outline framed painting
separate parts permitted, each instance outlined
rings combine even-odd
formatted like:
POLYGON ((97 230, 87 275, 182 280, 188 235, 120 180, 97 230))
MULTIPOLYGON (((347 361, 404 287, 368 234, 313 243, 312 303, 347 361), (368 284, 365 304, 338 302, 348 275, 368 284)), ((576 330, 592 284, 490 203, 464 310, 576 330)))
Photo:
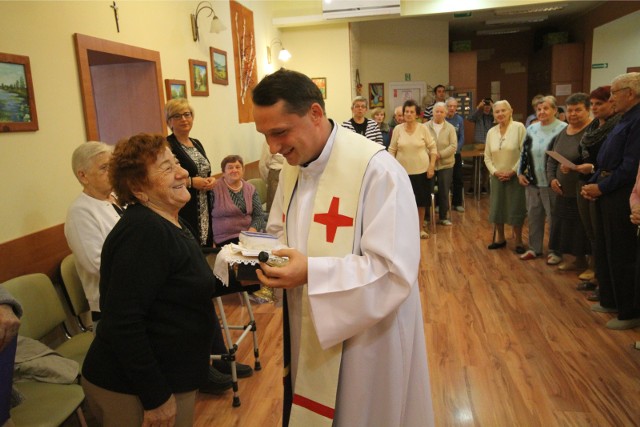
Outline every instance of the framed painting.
POLYGON ((167 101, 172 99, 179 98, 187 98, 186 89, 186 81, 182 80, 165 79, 165 83, 166 95, 167 101))
POLYGON ((0 53, 0 132, 35 131, 39 129, 38 124, 34 92, 30 67, 29 57, 27 56, 0 53))
POLYGON ((322 77, 321 77, 310 78, 313 82, 320 90, 324 99, 328 98, 327 97, 327 95, 326 78, 322 77))
POLYGON ((372 108, 378 108, 376 107, 384 108, 384 83, 369 83, 369 107, 372 108))
POLYGON ((194 96, 208 96, 209 94, 208 76, 207 63, 206 61, 202 61, 191 59, 189 59, 189 69, 190 75, 191 95, 194 96))
POLYGON ((227 53, 225 51, 211 47, 210 48, 210 55, 212 67, 212 83, 217 84, 228 85, 227 53))

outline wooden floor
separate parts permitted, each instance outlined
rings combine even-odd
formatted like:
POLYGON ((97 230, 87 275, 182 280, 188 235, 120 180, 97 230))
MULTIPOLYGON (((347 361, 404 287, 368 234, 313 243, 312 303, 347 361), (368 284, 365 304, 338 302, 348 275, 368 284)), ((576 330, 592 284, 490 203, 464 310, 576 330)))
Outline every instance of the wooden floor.
MULTIPOLYGON (((513 251, 513 241, 505 249, 490 251, 485 248, 491 238, 491 228, 487 221, 488 196, 483 196, 479 203, 467 196, 465 214, 452 212, 453 227, 438 227, 437 234, 422 242, 422 257, 420 281, 436 426, 640 426, 640 351, 632 349, 631 344, 640 338, 640 331, 610 331, 603 326, 610 316, 589 311, 590 304, 574 287, 578 281, 574 273, 564 273, 546 265, 543 259, 521 262, 513 251)), ((269 304, 254 306, 259 330, 262 369, 250 378, 240 380, 241 407, 232 408, 230 391, 221 396, 199 395, 196 409, 196 426, 279 426, 281 422, 282 389, 281 372, 281 310, 269 304)), ((245 312, 235 297, 225 299, 226 313, 233 321, 245 312)), ((238 356, 244 363, 252 363, 250 344, 243 344, 238 356)))
MULTIPOLYGON (((513 241, 505 249, 490 251, 485 248, 491 239, 491 228, 487 221, 488 195, 477 202, 467 196, 465 213, 452 212, 453 227, 438 227, 437 234, 423 242, 420 281, 436 426, 640 426, 640 351, 632 349, 631 344, 640 338, 640 331, 610 331, 603 326, 611 316, 590 311, 590 303, 574 287, 578 282, 575 273, 563 273, 545 264, 543 259, 521 262, 513 251, 513 241)), ((196 426, 279 426, 281 421, 281 310, 267 304, 256 307, 263 370, 240 382, 241 407, 231 408, 231 392, 221 396, 199 396, 196 410, 196 426)), ((225 303, 229 316, 234 319, 244 310, 233 298, 225 303)), ((241 348, 240 358, 246 362, 253 360, 246 345, 241 348)))

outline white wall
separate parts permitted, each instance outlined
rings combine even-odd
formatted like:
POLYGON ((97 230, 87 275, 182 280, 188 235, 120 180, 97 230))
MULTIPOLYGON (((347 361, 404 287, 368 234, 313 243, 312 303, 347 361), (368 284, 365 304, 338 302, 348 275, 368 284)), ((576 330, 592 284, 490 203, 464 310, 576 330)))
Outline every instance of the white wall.
MULTIPOLYGON (((209 34, 206 13, 200 15, 201 41, 193 42, 189 14, 195 10, 197 1, 119 2, 120 34, 116 30, 113 11, 109 2, 86 1, 0 1, 0 52, 29 56, 40 129, 34 132, 0 133, 0 191, 3 207, 0 211, 0 243, 65 222, 66 208, 81 190, 70 169, 70 157, 73 150, 86 139, 73 37, 75 32, 161 52, 162 79, 171 78, 189 81, 188 58, 208 61, 210 45, 228 52, 229 86, 210 85, 210 95, 206 97, 188 97, 197 113, 192 136, 203 142, 215 173, 219 168, 220 161, 226 154, 241 154, 247 162, 258 160, 264 138, 256 132, 254 123, 238 125, 229 1, 213 1, 213 8, 229 29, 219 34, 209 34)), ((259 78, 265 74, 266 45, 278 32, 271 27, 271 2, 242 1, 254 14, 259 78)))
POLYGON ((350 108, 351 92, 349 75, 350 71, 349 62, 349 37, 348 24, 342 23, 323 26, 299 27, 280 29, 283 43, 292 55, 291 60, 284 65, 285 68, 301 72, 311 77, 325 77, 327 81, 327 97, 324 101, 328 117, 335 119, 339 123, 351 116, 350 108))
POLYGON ((609 85, 614 77, 627 72, 627 67, 640 67, 640 21, 640 11, 638 11, 601 26, 594 29, 592 58, 591 63, 608 63, 608 68, 602 69, 592 69, 591 76, 591 90, 603 85, 609 85))
MULTIPOLYGON (((385 83, 385 95, 387 94, 389 82, 400 82, 405 80, 405 73, 411 73, 411 81, 425 81, 428 85, 447 84, 449 79, 448 23, 444 21, 430 21, 423 19, 412 18, 387 20, 384 25, 374 21, 351 24, 358 27, 360 40, 360 75, 363 86, 363 96, 367 96, 369 83, 381 82, 385 83)), ((385 102, 386 118, 390 118, 393 112, 389 102, 385 102)), ((422 100, 416 100, 419 104, 422 100)))

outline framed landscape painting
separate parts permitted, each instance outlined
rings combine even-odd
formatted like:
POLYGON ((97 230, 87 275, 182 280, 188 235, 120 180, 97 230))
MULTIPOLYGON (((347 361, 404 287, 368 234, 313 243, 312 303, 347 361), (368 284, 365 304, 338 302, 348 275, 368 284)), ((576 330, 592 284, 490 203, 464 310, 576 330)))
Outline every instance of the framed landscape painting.
POLYGON ((0 53, 0 132, 33 131, 38 130, 38 124, 34 93, 29 58, 28 56, 0 53))
POLYGON ((191 96, 208 96, 209 94, 207 62, 191 59, 189 59, 189 65, 191 89, 191 96))
POLYGON ((228 85, 227 53, 225 51, 210 47, 210 53, 212 68, 212 83, 217 84, 228 85))
POLYGON ((324 77, 314 77, 316 78, 311 78, 311 79, 314 83, 320 90, 324 99, 328 98, 327 97, 327 93, 326 78, 324 77))
POLYGON ((165 79, 165 85, 167 101, 172 99, 179 98, 187 98, 186 89, 186 81, 182 80, 165 79))

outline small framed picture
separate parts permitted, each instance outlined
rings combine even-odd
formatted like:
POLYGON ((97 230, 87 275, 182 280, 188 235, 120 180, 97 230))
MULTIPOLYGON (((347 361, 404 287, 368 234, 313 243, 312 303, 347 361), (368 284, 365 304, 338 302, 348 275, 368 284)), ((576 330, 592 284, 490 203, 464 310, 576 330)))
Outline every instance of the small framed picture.
POLYGON ((384 108, 384 83, 369 83, 369 108, 378 108, 376 107, 384 108))
POLYGON ((224 85, 228 85, 227 53, 225 51, 211 47, 210 48, 210 55, 212 67, 212 83, 217 84, 224 85))
POLYGON ((29 57, 25 56, 2 53, 0 53, 0 132, 34 131, 39 130, 29 57))
POLYGON ((206 61, 198 61, 200 60, 189 59, 190 82, 191 86, 191 96, 208 96, 209 94, 208 76, 207 63, 206 61))
POLYGON ((316 84, 316 85, 320 90, 324 99, 328 98, 327 97, 327 95, 326 78, 322 77, 318 77, 310 79, 316 84))
POLYGON ((186 87, 186 81, 182 80, 165 79, 166 99, 169 100, 177 98, 187 98, 186 87))

